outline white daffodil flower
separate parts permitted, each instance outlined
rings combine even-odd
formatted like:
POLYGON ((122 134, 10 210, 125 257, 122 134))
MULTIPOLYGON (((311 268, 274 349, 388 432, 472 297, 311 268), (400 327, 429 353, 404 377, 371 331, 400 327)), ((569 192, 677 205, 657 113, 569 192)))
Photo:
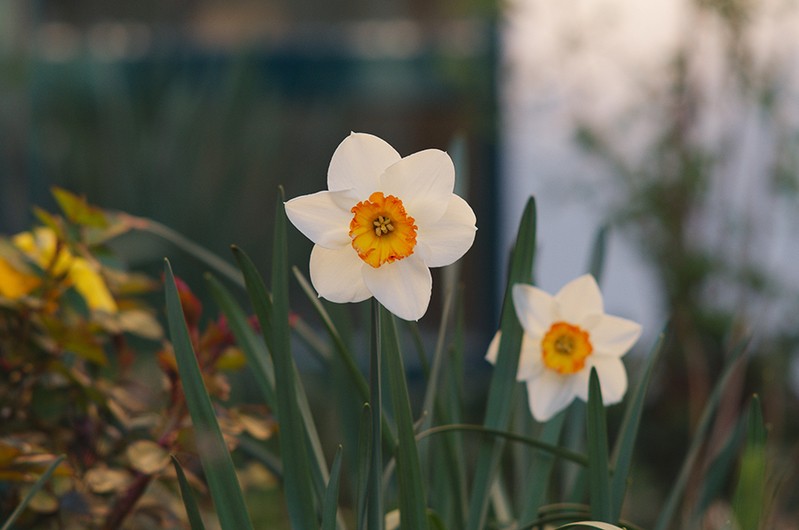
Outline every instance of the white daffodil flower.
POLYGON ((417 320, 425 314, 431 297, 432 279, 429 268, 448 265, 459 259, 472 246, 476 229, 476 218, 470 206, 461 198, 453 193, 455 174, 453 162, 445 152, 433 149, 418 152, 403 158, 386 142, 371 134, 351 133, 335 150, 328 171, 328 190, 290 199, 285 205, 288 219, 307 237, 315 243, 310 258, 310 279, 321 297, 339 303, 363 301, 373 296, 392 313, 406 320, 417 320))
MULTIPOLYGON (((541 422, 547 421, 570 404, 575 397, 587 402, 591 367, 596 368, 602 391, 603 404, 608 405, 620 402, 627 389, 627 375, 621 359, 637 341, 641 333, 641 326, 633 321, 605 314, 602 296, 597 283, 591 275, 584 275, 566 284, 555 296, 531 285, 519 284, 513 285, 512 294, 515 311, 524 331, 516 380, 526 382, 530 409, 535 419, 541 422)), ((498 353, 500 333, 497 333, 489 346, 486 359, 494 365, 498 353)))

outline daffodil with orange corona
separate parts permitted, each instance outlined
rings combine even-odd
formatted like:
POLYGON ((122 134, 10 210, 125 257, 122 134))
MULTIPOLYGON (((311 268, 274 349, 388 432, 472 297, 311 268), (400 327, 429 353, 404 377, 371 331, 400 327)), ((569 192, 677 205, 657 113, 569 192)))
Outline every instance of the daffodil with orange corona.
POLYGON ((315 243, 310 258, 310 279, 321 297, 339 303, 362 301, 373 297, 395 315, 407 320, 419 320, 426 311, 431 297, 432 281, 430 268, 448 265, 459 259, 473 244, 476 228, 476 218, 470 206, 454 192, 455 172, 453 162, 445 152, 435 149, 424 150, 403 158, 388 143, 373 135, 352 132, 334 151, 327 174, 328 190, 291 199, 285 205, 288 218, 307 237, 315 243))
MULTIPOLYGON (((554 297, 533 285, 517 284, 512 287, 512 297, 515 311, 524 331, 516 380, 526 382, 530 410, 535 419, 542 422, 548 420, 567 407, 576 398, 587 401, 591 368, 595 368, 600 381, 603 403, 608 405, 620 402, 627 389, 627 376, 621 357, 625 355, 641 335, 641 326, 633 321, 605 314, 602 295, 592 275, 584 275, 566 284, 554 297)), ((497 333, 489 346, 486 358, 492 364, 496 362, 501 334, 497 333)))

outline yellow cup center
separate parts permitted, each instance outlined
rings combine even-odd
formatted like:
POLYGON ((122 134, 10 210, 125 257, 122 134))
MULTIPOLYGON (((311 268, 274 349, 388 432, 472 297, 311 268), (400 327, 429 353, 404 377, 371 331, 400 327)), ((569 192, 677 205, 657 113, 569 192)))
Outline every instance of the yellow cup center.
POLYGON ((542 340, 541 347, 544 364, 549 368, 561 374, 572 374, 578 372, 584 368, 586 359, 592 352, 592 347, 588 333, 579 327, 563 322, 555 322, 549 329, 542 340))
POLYGON ((401 200, 392 195, 384 196, 383 192, 374 192, 367 200, 359 202, 350 210, 354 214, 351 221, 349 234, 352 246, 364 262, 376 268, 385 263, 400 260, 413 254, 416 243, 417 227, 413 218, 408 215, 401 200))

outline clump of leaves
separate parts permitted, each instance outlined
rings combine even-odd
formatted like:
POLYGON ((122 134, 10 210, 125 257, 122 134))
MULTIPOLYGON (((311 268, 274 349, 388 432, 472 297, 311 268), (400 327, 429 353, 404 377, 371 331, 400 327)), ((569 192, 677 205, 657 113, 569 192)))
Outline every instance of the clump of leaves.
MULTIPOLYGON (((28 232, 0 238, 0 440, 0 514, 11 513, 58 454, 67 455, 46 486, 29 501, 14 528, 86 527, 90 528, 142 528, 173 527, 185 518, 169 455, 193 450, 195 445, 171 347, 147 295, 162 288, 160 281, 126 269, 106 244, 110 239, 133 228, 130 216, 105 211, 64 190, 53 190, 61 211, 57 214, 35 209, 39 224, 28 232), (146 362, 156 356, 158 363, 146 362)), ((223 318, 202 324, 202 305, 186 284, 180 283, 181 302, 208 389, 219 405, 230 393, 224 373, 240 368, 244 361, 223 318)), ((246 432, 256 438, 270 437, 272 427, 269 413, 218 408, 231 449, 237 435, 246 432)), ((201 484, 188 464, 186 470, 190 481, 201 484)))

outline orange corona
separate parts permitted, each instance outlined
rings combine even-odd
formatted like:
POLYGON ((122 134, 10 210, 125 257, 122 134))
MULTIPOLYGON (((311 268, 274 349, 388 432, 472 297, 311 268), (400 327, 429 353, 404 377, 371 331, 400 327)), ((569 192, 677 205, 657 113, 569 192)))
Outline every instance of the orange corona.
POLYGON ((384 264, 403 259, 413 254, 416 243, 417 227, 413 218, 408 215, 401 200, 392 195, 384 196, 383 192, 373 192, 366 201, 359 202, 350 210, 354 215, 351 221, 349 234, 354 248, 362 260, 371 266, 377 268, 384 264))
POLYGON ((584 368, 586 360, 593 350, 588 333, 579 327, 563 322, 555 322, 550 328, 542 340, 541 347, 544 364, 550 369, 564 375, 577 373, 584 368))

